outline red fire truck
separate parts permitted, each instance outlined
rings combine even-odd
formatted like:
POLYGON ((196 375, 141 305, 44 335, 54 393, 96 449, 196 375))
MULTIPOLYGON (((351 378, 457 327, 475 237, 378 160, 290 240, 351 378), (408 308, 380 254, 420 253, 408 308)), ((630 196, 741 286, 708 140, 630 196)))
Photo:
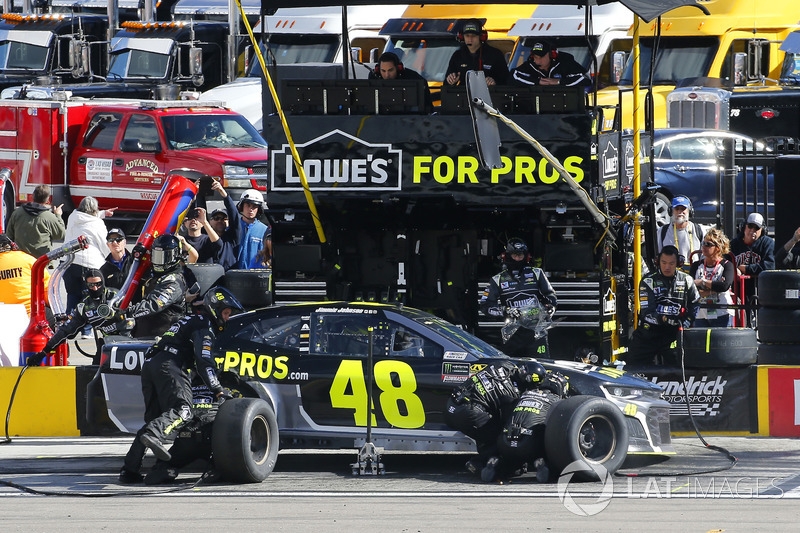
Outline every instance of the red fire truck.
POLYGON ((2 182, 2 221, 6 222, 14 205, 31 200, 34 188, 41 183, 52 186, 55 205, 63 203, 68 211, 85 196, 95 196, 102 206, 118 207, 119 220, 143 220, 149 212, 169 172, 179 170, 185 175, 207 175, 222 179, 225 187, 236 197, 247 188, 266 189, 267 150, 265 141, 245 118, 217 104, 206 102, 66 100, 62 101, 0 101, 0 178, 2 182))

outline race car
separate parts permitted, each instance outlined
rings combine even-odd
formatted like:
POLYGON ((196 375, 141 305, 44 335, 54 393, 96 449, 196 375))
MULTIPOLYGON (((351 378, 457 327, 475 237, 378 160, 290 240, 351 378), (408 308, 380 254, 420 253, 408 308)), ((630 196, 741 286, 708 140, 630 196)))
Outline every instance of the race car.
MULTIPOLYGON (((247 481, 261 481, 271 470, 279 446, 285 448, 354 448, 365 444, 369 411, 372 443, 387 450, 473 451, 474 441, 445 425, 444 410, 452 389, 491 363, 510 358, 490 345, 441 318, 409 307, 369 303, 328 302, 268 307, 232 317, 212 348, 222 374, 221 382, 246 398, 225 401, 215 423, 227 429, 213 432, 227 452, 241 449, 243 454, 231 468, 247 471, 238 478, 247 481), (370 382, 372 386, 372 410, 368 408, 370 382)), ((633 453, 672 454, 668 403, 662 399, 660 387, 615 368, 563 361, 538 360, 545 368, 567 376, 571 394, 603 398, 604 410, 581 412, 581 402, 573 402, 581 417, 563 416, 562 441, 572 458, 600 461, 633 453)), ((88 396, 104 397, 110 418, 122 432, 134 433, 142 426, 144 409, 139 376, 149 342, 128 341, 106 343, 97 377, 104 391, 94 386, 88 396)), ((515 363, 525 365, 534 359, 514 358, 515 363)))

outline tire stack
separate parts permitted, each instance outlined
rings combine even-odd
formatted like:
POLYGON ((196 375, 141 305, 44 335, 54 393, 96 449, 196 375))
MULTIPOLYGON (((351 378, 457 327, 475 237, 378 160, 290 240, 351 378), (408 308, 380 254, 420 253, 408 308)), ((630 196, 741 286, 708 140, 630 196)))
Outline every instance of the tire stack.
POLYGON ((759 308, 757 312, 758 354, 758 364, 800 365, 800 270, 772 270, 759 273, 757 291, 759 308))
POLYGON ((758 345, 755 331, 749 328, 711 327, 713 328, 693 328, 683 331, 683 341, 684 361, 686 368, 721 368, 752 365, 756 363, 758 345))
POLYGON ((271 283, 272 273, 271 269, 233 269, 227 271, 223 279, 223 284, 240 302, 247 311, 265 307, 272 305, 272 298, 271 283))

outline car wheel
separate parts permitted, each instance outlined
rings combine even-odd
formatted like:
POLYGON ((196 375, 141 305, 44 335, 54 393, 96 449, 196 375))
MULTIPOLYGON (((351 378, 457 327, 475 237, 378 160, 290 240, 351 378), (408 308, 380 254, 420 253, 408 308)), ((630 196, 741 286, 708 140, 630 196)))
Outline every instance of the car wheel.
POLYGON ((212 448, 215 468, 223 479, 233 482, 256 483, 263 481, 272 471, 276 463, 279 445, 277 421, 273 409, 265 400, 250 398, 236 398, 225 401, 220 407, 214 422, 212 437, 212 448))
POLYGON ((758 365, 789 365, 793 366, 800 365, 800 344, 770 344, 760 343, 758 346, 758 365))
POLYGON ((773 308, 763 307, 757 310, 757 332, 759 341, 769 343, 800 343, 800 309, 773 308))
POLYGON ((656 193, 654 202, 656 227, 661 227, 669 224, 671 220, 670 209, 671 211, 671 202, 663 193, 656 193))
POLYGON ((592 466, 601 465, 611 475, 619 469, 626 458, 629 438, 627 425, 620 409, 607 399, 593 396, 575 396, 557 403, 549 410, 545 431, 545 451, 554 473, 559 474, 569 465, 576 461, 584 464, 586 468, 573 471, 576 478, 587 481, 596 481, 600 479, 598 474, 592 466))
POLYGON ((758 346, 755 330, 748 328, 736 328, 718 327, 716 328, 693 328, 685 330, 683 334, 684 357, 686 367, 693 368, 712 368, 756 364, 758 346))
POLYGON ((758 301, 761 306, 784 307, 796 308, 800 307, 800 270, 767 270, 758 275, 758 301))

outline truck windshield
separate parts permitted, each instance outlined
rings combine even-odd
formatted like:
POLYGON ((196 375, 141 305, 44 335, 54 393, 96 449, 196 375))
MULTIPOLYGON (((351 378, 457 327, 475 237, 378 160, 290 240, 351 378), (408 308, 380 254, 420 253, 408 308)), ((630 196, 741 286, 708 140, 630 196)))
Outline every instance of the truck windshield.
POLYGON ((244 117, 237 115, 201 115, 193 114, 166 116, 161 118, 162 125, 169 147, 174 150, 182 151, 205 148, 266 148, 266 143, 251 124, 244 117))
POLYGON ((0 69, 44 70, 46 67, 49 49, 49 46, 41 46, 29 43, 13 41, 2 41, 0 44, 0 69))
MULTIPOLYGON (((653 78, 653 84, 660 85, 674 85, 677 81, 688 78, 709 76, 709 70, 720 44, 718 37, 676 37, 674 38, 664 38, 660 40, 653 78)), ((642 84, 646 84, 648 80, 654 39, 641 39, 640 52, 640 79, 642 84)), ((633 76, 633 61, 631 57, 627 63, 620 85, 631 85, 633 76)))
MULTIPOLYGON (((555 46, 559 53, 565 52, 571 54, 578 63, 588 72, 592 67, 592 55, 597 48, 598 36, 589 36, 588 46, 585 36, 566 36, 564 37, 548 37, 547 41, 555 46)), ((516 68, 529 58, 531 46, 541 39, 534 37, 526 37, 515 48, 509 65, 509 69, 516 68)))
POLYGON ((113 52, 110 59, 109 70, 108 68, 109 79, 138 78, 166 78, 170 57, 169 55, 134 49, 124 49, 117 52, 113 52))
POLYGON ((395 53, 403 63, 405 67, 420 73, 426 80, 431 81, 443 82, 451 56, 462 45, 452 37, 448 37, 421 39, 412 39, 392 38, 387 44, 385 51, 395 53))
MULTIPOLYGON (((331 63, 335 60, 336 52, 339 46, 339 35, 299 35, 275 34, 270 36, 267 45, 262 45, 262 52, 265 61, 268 65, 273 63, 282 64, 313 63, 331 63)), ((259 62, 255 60, 250 76, 260 77, 262 72, 259 62)))

